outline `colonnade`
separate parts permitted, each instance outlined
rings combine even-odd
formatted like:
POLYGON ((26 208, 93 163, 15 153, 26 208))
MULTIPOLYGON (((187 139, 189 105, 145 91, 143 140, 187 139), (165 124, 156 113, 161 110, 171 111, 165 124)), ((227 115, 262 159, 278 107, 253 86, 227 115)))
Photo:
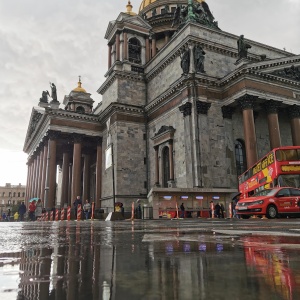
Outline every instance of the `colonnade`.
POLYGON ((91 172, 92 162, 95 169, 94 200, 96 203, 96 207, 99 207, 101 194, 102 154, 102 138, 89 137, 84 135, 74 134, 64 134, 54 131, 49 131, 28 161, 28 170, 26 194, 25 196, 27 201, 31 198, 36 197, 43 199, 45 208, 52 208, 57 206, 56 199, 60 195, 61 205, 71 205, 76 196, 80 196, 84 199, 90 199, 91 183, 91 172), (56 178, 57 176, 57 165, 61 165, 62 175, 62 184, 60 194, 56 196, 57 186, 56 178), (89 139, 89 149, 83 148, 86 143, 86 139, 89 139))
MULTIPOLYGON (((254 104, 258 97, 250 95, 246 95, 238 99, 238 101, 243 113, 243 118, 244 136, 246 152, 247 165, 250 166, 254 165, 258 160, 256 135, 254 119, 254 104)), ((270 150, 281 146, 281 140, 279 123, 278 118, 278 111, 280 102, 269 100, 264 103, 264 107, 266 111, 267 115, 268 126, 270 143, 270 150)), ((292 105, 287 108, 288 115, 291 123, 291 127, 292 141, 294 146, 300 146, 300 106, 292 105)))

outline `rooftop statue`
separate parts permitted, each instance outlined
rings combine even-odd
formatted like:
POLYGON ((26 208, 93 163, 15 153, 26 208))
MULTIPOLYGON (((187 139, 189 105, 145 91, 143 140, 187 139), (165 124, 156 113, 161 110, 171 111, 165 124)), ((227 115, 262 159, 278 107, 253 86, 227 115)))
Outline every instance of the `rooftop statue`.
POLYGON ((252 48, 251 47, 251 45, 250 45, 244 41, 244 35, 241 35, 238 40, 237 42, 238 50, 238 59, 245 58, 247 58, 248 49, 252 48))
POLYGON ((48 90, 42 92, 42 97, 40 98, 40 102, 47 103, 48 103, 48 95, 50 98, 50 95, 48 91, 48 90))
POLYGON ((50 82, 51 92, 51 97, 53 100, 54 101, 58 101, 57 98, 57 92, 55 84, 50 82))
POLYGON ((194 49, 194 55, 195 67, 195 71, 198 73, 204 73, 204 66, 205 54, 206 54, 202 47, 200 45, 196 45, 194 49))
POLYGON ((178 6, 174 13, 172 27, 173 27, 178 24, 178 30, 182 28, 187 22, 192 21, 196 22, 201 24, 215 29, 219 29, 218 24, 214 19, 214 18, 206 2, 199 3, 194 1, 195 0, 188 0, 188 2, 186 6, 178 6))
POLYGON ((189 73, 190 63, 190 51, 188 47, 187 47, 183 49, 181 55, 180 53, 181 61, 181 67, 183 71, 183 74, 187 74, 189 73))

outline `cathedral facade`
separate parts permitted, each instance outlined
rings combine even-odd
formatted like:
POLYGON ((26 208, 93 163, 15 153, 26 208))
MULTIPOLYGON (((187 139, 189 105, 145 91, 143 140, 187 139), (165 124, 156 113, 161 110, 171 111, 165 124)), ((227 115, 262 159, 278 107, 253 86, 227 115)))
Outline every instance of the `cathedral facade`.
POLYGON ((300 145, 300 56, 222 31, 204 0, 143 0, 137 14, 133 12, 131 4, 128 0, 127 11, 119 14, 116 20, 109 23, 105 35, 108 45, 108 67, 105 81, 97 91, 102 95, 102 101, 95 107, 90 94, 85 91, 80 79, 77 86, 60 104, 55 94, 50 103, 47 96, 40 98, 39 107, 33 108, 23 151, 28 153, 28 174, 26 198, 41 197, 48 208, 70 205, 77 195, 95 202, 96 206, 113 210, 115 202, 123 202, 125 210, 130 209, 132 201, 140 200, 142 204, 153 206, 154 218, 171 216, 177 205, 184 203, 187 210, 205 216, 211 201, 220 202, 227 206, 238 187, 238 177, 272 148, 287 145, 300 145))

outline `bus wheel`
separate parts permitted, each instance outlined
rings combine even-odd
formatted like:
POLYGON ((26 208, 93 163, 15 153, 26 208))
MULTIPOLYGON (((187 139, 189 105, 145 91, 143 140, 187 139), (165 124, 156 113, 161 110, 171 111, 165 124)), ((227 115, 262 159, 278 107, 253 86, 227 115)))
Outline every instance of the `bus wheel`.
POLYGON ((273 205, 269 205, 267 208, 266 214, 267 218, 272 219, 276 218, 278 214, 277 212, 277 208, 273 205))

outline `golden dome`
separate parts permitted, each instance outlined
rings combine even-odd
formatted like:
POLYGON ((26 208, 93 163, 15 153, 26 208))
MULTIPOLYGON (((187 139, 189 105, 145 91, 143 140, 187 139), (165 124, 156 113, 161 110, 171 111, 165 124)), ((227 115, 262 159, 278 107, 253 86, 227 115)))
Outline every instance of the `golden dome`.
POLYGON ((79 76, 78 87, 72 90, 74 92, 81 92, 86 93, 86 90, 80 86, 82 85, 81 81, 81 76, 79 76))
MULTIPOLYGON (((155 2, 160 1, 158 0, 143 0, 140 6, 139 11, 141 11, 149 5, 155 2)), ((205 0, 195 0, 200 3, 202 2, 205 2, 205 0)), ((185 2, 187 2, 186 0, 185 2)))
POLYGON ((133 6, 131 5, 131 1, 128 1, 128 4, 126 6, 127 10, 126 13, 130 15, 138 15, 132 11, 133 6))

